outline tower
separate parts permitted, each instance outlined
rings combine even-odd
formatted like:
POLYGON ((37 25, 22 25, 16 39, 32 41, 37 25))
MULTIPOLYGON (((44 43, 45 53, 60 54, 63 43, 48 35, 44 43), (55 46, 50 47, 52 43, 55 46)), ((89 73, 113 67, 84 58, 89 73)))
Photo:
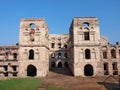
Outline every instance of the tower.
POLYGON ((71 69, 75 77, 76 76, 91 76, 96 75, 101 73, 99 72, 102 72, 100 61, 100 47, 99 49, 100 43, 100 34, 98 20, 96 17, 77 17, 75 18, 74 18, 70 27, 70 41, 71 45, 70 50, 71 55, 70 59, 71 69))
POLYGON ((20 25, 19 42, 19 76, 23 77, 28 76, 38 76, 43 77, 47 75, 49 66, 49 55, 48 48, 49 50, 48 44, 49 46, 48 40, 49 36, 48 32, 48 28, 44 19, 42 18, 28 18, 30 19, 24 18, 26 19, 21 19, 20 25))

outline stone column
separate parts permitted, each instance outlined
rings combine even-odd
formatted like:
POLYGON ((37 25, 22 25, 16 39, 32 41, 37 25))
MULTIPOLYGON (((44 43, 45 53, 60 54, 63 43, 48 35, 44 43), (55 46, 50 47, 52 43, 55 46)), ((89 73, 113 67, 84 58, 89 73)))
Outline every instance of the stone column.
POLYGON ((112 64, 110 61, 109 66, 109 75, 113 75, 113 71, 112 64))
POLYGON ((108 48, 107 57, 109 59, 111 59, 111 52, 110 48, 108 48))
POLYGON ((119 49, 117 47, 116 52, 116 58, 119 59, 119 49))
POLYGON ((12 73, 9 72, 8 75, 8 77, 13 77, 12 73))

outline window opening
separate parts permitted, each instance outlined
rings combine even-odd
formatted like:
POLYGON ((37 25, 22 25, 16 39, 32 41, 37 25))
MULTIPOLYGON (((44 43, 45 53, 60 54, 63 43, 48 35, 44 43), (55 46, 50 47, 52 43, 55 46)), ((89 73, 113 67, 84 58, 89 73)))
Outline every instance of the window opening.
POLYGON ((84 27, 88 27, 89 25, 89 23, 88 22, 84 22, 83 25, 84 27))
POLYGON ((34 50, 30 49, 32 50, 29 50, 29 59, 34 59, 34 50))
POLYGON ((55 58, 55 53, 52 53, 51 56, 51 58, 55 58))
POLYGON ((51 68, 55 68, 56 64, 55 66, 55 62, 52 62, 51 64, 51 68))
POLYGON ((90 40, 89 32, 84 32, 84 40, 90 40))
POLYGON ((62 58, 62 54, 60 53, 58 53, 58 58, 62 58))
POLYGON ((104 75, 109 75, 108 67, 108 63, 104 63, 104 75))
POLYGON ((113 75, 118 75, 117 63, 113 63, 112 65, 113 69, 113 75))
POLYGON ((58 62, 58 68, 62 68, 62 63, 60 62, 58 62))
POLYGON ((85 51, 85 59, 90 59, 91 58, 90 55, 90 51, 91 50, 87 49, 85 51))
POLYGON ((8 76, 8 72, 4 73, 4 76, 7 77, 8 76))
POLYGON ((64 48, 67 48, 67 45, 65 43, 64 48))
POLYGON ((68 62, 65 62, 64 65, 67 69, 69 65, 68 66, 68 62))
POLYGON ((13 71, 17 71, 17 67, 16 66, 12 66, 13 70, 13 71))
POLYGON ((103 52, 103 59, 107 59, 107 52, 103 52))
POLYGON ((55 48, 55 43, 51 43, 51 48, 55 48))
POLYGON ((61 43, 58 43, 58 48, 61 48, 61 43))
POLYGON ((116 52, 113 48, 111 51, 111 58, 116 58, 116 52))
POLYGON ((64 53, 64 57, 67 58, 68 58, 68 54, 66 53, 64 53))
POLYGON ((17 58, 17 53, 13 53, 13 59, 16 60, 17 58))
POLYGON ((8 70, 8 66, 4 66, 4 70, 7 71, 8 70))
POLYGON ((35 24, 33 23, 31 23, 30 26, 30 28, 35 28, 35 24))

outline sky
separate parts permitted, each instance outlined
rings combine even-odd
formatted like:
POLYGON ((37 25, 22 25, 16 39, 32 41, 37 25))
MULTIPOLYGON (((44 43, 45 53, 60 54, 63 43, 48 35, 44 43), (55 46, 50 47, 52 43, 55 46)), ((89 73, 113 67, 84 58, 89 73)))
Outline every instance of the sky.
POLYGON ((110 43, 115 44, 116 42, 120 42, 120 0, 0 0, 0 45, 10 45, 19 42, 19 37, 20 19, 23 18, 45 18, 47 24, 49 28, 49 33, 52 34, 64 34, 69 33, 69 29, 71 22, 74 17, 89 17, 93 16, 98 17, 99 21, 100 29, 100 34, 103 36, 107 36, 110 43))

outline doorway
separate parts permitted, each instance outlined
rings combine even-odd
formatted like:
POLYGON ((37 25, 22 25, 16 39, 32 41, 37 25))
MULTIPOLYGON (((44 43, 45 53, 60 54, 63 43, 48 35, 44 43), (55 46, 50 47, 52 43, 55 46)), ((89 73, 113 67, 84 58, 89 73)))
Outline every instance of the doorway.
POLYGON ((92 76, 93 74, 93 66, 89 64, 87 64, 86 66, 85 64, 84 71, 84 75, 87 76, 92 76))
POLYGON ((36 67, 32 65, 28 65, 27 70, 27 76, 32 76, 32 77, 36 76, 37 73, 35 72, 37 72, 36 67))

